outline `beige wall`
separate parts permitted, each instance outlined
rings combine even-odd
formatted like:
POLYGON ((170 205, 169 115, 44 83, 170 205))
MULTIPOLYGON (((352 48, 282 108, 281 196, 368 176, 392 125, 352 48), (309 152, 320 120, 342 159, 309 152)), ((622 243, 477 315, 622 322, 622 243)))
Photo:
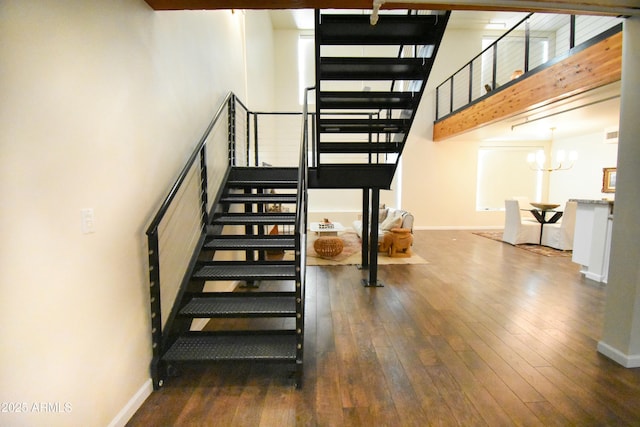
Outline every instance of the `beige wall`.
POLYGON ((416 228, 462 228, 495 226, 503 223, 503 214, 499 212, 476 212, 475 207, 477 164, 477 152, 481 142, 472 140, 464 141, 434 143, 431 138, 435 111, 435 88, 481 50, 481 32, 475 31, 448 30, 444 37, 403 155, 403 172, 402 207, 414 213, 416 228))
POLYGON ((562 149, 566 152, 575 151, 580 155, 571 170, 552 172, 550 177, 549 192, 549 201, 564 203, 570 198, 589 199, 614 198, 615 194, 609 193, 602 193, 602 169, 606 167, 616 167, 617 161, 618 144, 604 144, 604 132, 597 132, 570 138, 555 140, 553 144, 553 151, 562 149))
MULTIPOLYGON (((145 228, 225 94, 231 89, 245 100, 244 14, 227 12, 153 12, 143 0, 72 0, 62 1, 8 0, 0 4, 0 193, 4 197, 0 211, 0 299, 2 306, 0 313, 0 402, 25 402, 31 412, 33 404, 50 403, 65 413, 0 414, 0 425, 73 425, 96 426, 125 421, 132 406, 149 392, 150 339, 145 228), (95 209, 95 234, 81 234, 80 209, 95 209)), ((256 104, 263 107, 270 102, 268 90, 255 96, 256 104)), ((251 20, 269 28, 263 18, 251 16, 251 20)), ((263 41, 266 56, 270 40, 263 41)), ((258 48, 248 40, 252 52, 258 48)))

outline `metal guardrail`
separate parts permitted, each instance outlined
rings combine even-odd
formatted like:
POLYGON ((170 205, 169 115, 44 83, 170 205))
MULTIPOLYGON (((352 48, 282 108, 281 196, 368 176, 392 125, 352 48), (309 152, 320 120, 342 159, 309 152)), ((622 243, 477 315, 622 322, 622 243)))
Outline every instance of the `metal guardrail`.
MULTIPOLYGON (((217 193, 232 166, 258 166, 260 161, 260 142, 258 128, 258 116, 279 115, 300 116, 301 112, 283 113, 263 113, 250 111, 231 91, 224 99, 165 197, 147 229, 149 284, 151 315, 153 363, 159 363, 164 342, 167 338, 162 332, 174 314, 172 308, 185 281, 190 279, 185 274, 195 262, 196 249, 201 246, 212 209, 215 208, 217 193)), ((305 167, 303 185, 305 186, 304 197, 299 203, 303 203, 304 211, 297 215, 300 226, 296 231, 301 234, 306 232, 306 177, 307 171, 305 167)), ((307 145, 301 152, 301 161, 307 161, 307 145)), ((298 258, 299 265, 305 261, 298 258)), ((295 166, 295 157, 290 166, 295 166)), ((304 256, 304 247, 299 250, 304 256)))
POLYGON ((602 34, 621 24, 624 18, 579 15, 567 15, 532 13, 526 16, 512 28, 500 36, 471 60, 436 87, 436 122, 489 95, 493 91, 561 56, 568 54, 570 50, 586 43, 593 43, 602 34))

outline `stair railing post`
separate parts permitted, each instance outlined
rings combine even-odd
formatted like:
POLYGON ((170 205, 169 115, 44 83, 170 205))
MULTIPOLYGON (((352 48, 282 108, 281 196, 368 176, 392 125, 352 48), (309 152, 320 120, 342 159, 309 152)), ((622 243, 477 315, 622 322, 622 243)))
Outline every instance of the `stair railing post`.
POLYGON ((493 54, 492 69, 492 90, 495 90, 497 86, 497 69, 498 63, 497 65, 498 47, 498 43, 494 43, 492 50, 493 54))
POLYGON ((254 162, 254 166, 259 166, 259 144, 258 133, 259 135, 258 128, 258 117, 257 113, 254 113, 254 162))
POLYGON ((158 389, 163 386, 164 378, 164 373, 161 367, 162 348, 163 344, 162 324, 161 301, 160 276, 159 241, 158 234, 158 227, 147 233, 148 243, 149 275, 150 308, 151 322, 152 354, 151 372, 154 389, 158 389))
POLYGON ((435 110, 435 114, 436 120, 440 118, 440 113, 439 109, 440 101, 440 89, 442 85, 441 85, 436 88, 435 104, 436 102, 435 110))
POLYGON ((208 176, 207 169, 206 148, 206 144, 201 147, 200 153, 201 195, 201 224, 204 229, 208 223, 208 176))
POLYGON ((473 62, 469 62, 469 82, 468 99, 468 103, 471 103, 473 98, 473 62))
POLYGON ((235 100, 235 95, 232 95, 229 100, 228 109, 228 127, 229 163, 230 166, 236 166, 236 155, 235 151, 236 141, 236 123, 235 100))
POLYGON ((316 167, 318 164, 318 162, 315 156, 315 152, 316 153, 318 149, 317 145, 316 130, 316 120, 317 114, 311 112, 312 116, 311 124, 312 130, 311 128, 312 148, 312 167, 316 167))
POLYGON ((449 95, 450 99, 449 106, 449 111, 452 112, 454 108, 454 79, 455 75, 452 75, 451 78, 450 94, 449 95))
POLYGON ((524 73, 527 73, 529 71, 530 51, 530 43, 531 39, 530 34, 530 22, 528 18, 525 22, 525 41, 524 64, 524 73))

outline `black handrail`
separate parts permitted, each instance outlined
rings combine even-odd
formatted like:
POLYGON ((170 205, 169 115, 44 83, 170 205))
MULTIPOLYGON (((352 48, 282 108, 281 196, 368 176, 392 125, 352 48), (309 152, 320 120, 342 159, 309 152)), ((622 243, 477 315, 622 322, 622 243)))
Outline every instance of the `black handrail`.
POLYGON ((163 218, 169 208, 172 201, 175 197, 179 189, 187 176, 189 171, 200 154, 201 151, 205 145, 210 133, 222 114, 226 109, 228 103, 233 95, 233 93, 229 92, 221 104, 197 145, 169 192, 151 223, 146 232, 147 236, 148 236, 155 232, 163 218))
POLYGON ((524 22, 528 20, 534 13, 530 13, 510 29, 497 39, 469 61, 457 70, 448 78, 435 88, 437 90, 451 79, 457 74, 466 68, 477 59, 479 58, 488 51, 493 49, 497 46, 498 42, 502 40, 507 37, 507 36, 524 22))

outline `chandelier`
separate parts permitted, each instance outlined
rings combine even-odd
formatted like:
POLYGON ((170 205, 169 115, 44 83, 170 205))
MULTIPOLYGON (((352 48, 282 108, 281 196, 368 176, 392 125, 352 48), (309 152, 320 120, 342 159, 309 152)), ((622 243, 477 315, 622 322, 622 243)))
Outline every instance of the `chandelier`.
MULTIPOLYGON (((577 151, 570 151, 568 155, 565 150, 557 150, 556 155, 555 162, 553 158, 547 161, 544 150, 537 150, 537 151, 529 153, 527 157, 527 162, 531 170, 549 172, 571 169, 577 159, 577 151)), ((553 133, 556 128, 551 128, 551 147, 553 147, 553 133)))

